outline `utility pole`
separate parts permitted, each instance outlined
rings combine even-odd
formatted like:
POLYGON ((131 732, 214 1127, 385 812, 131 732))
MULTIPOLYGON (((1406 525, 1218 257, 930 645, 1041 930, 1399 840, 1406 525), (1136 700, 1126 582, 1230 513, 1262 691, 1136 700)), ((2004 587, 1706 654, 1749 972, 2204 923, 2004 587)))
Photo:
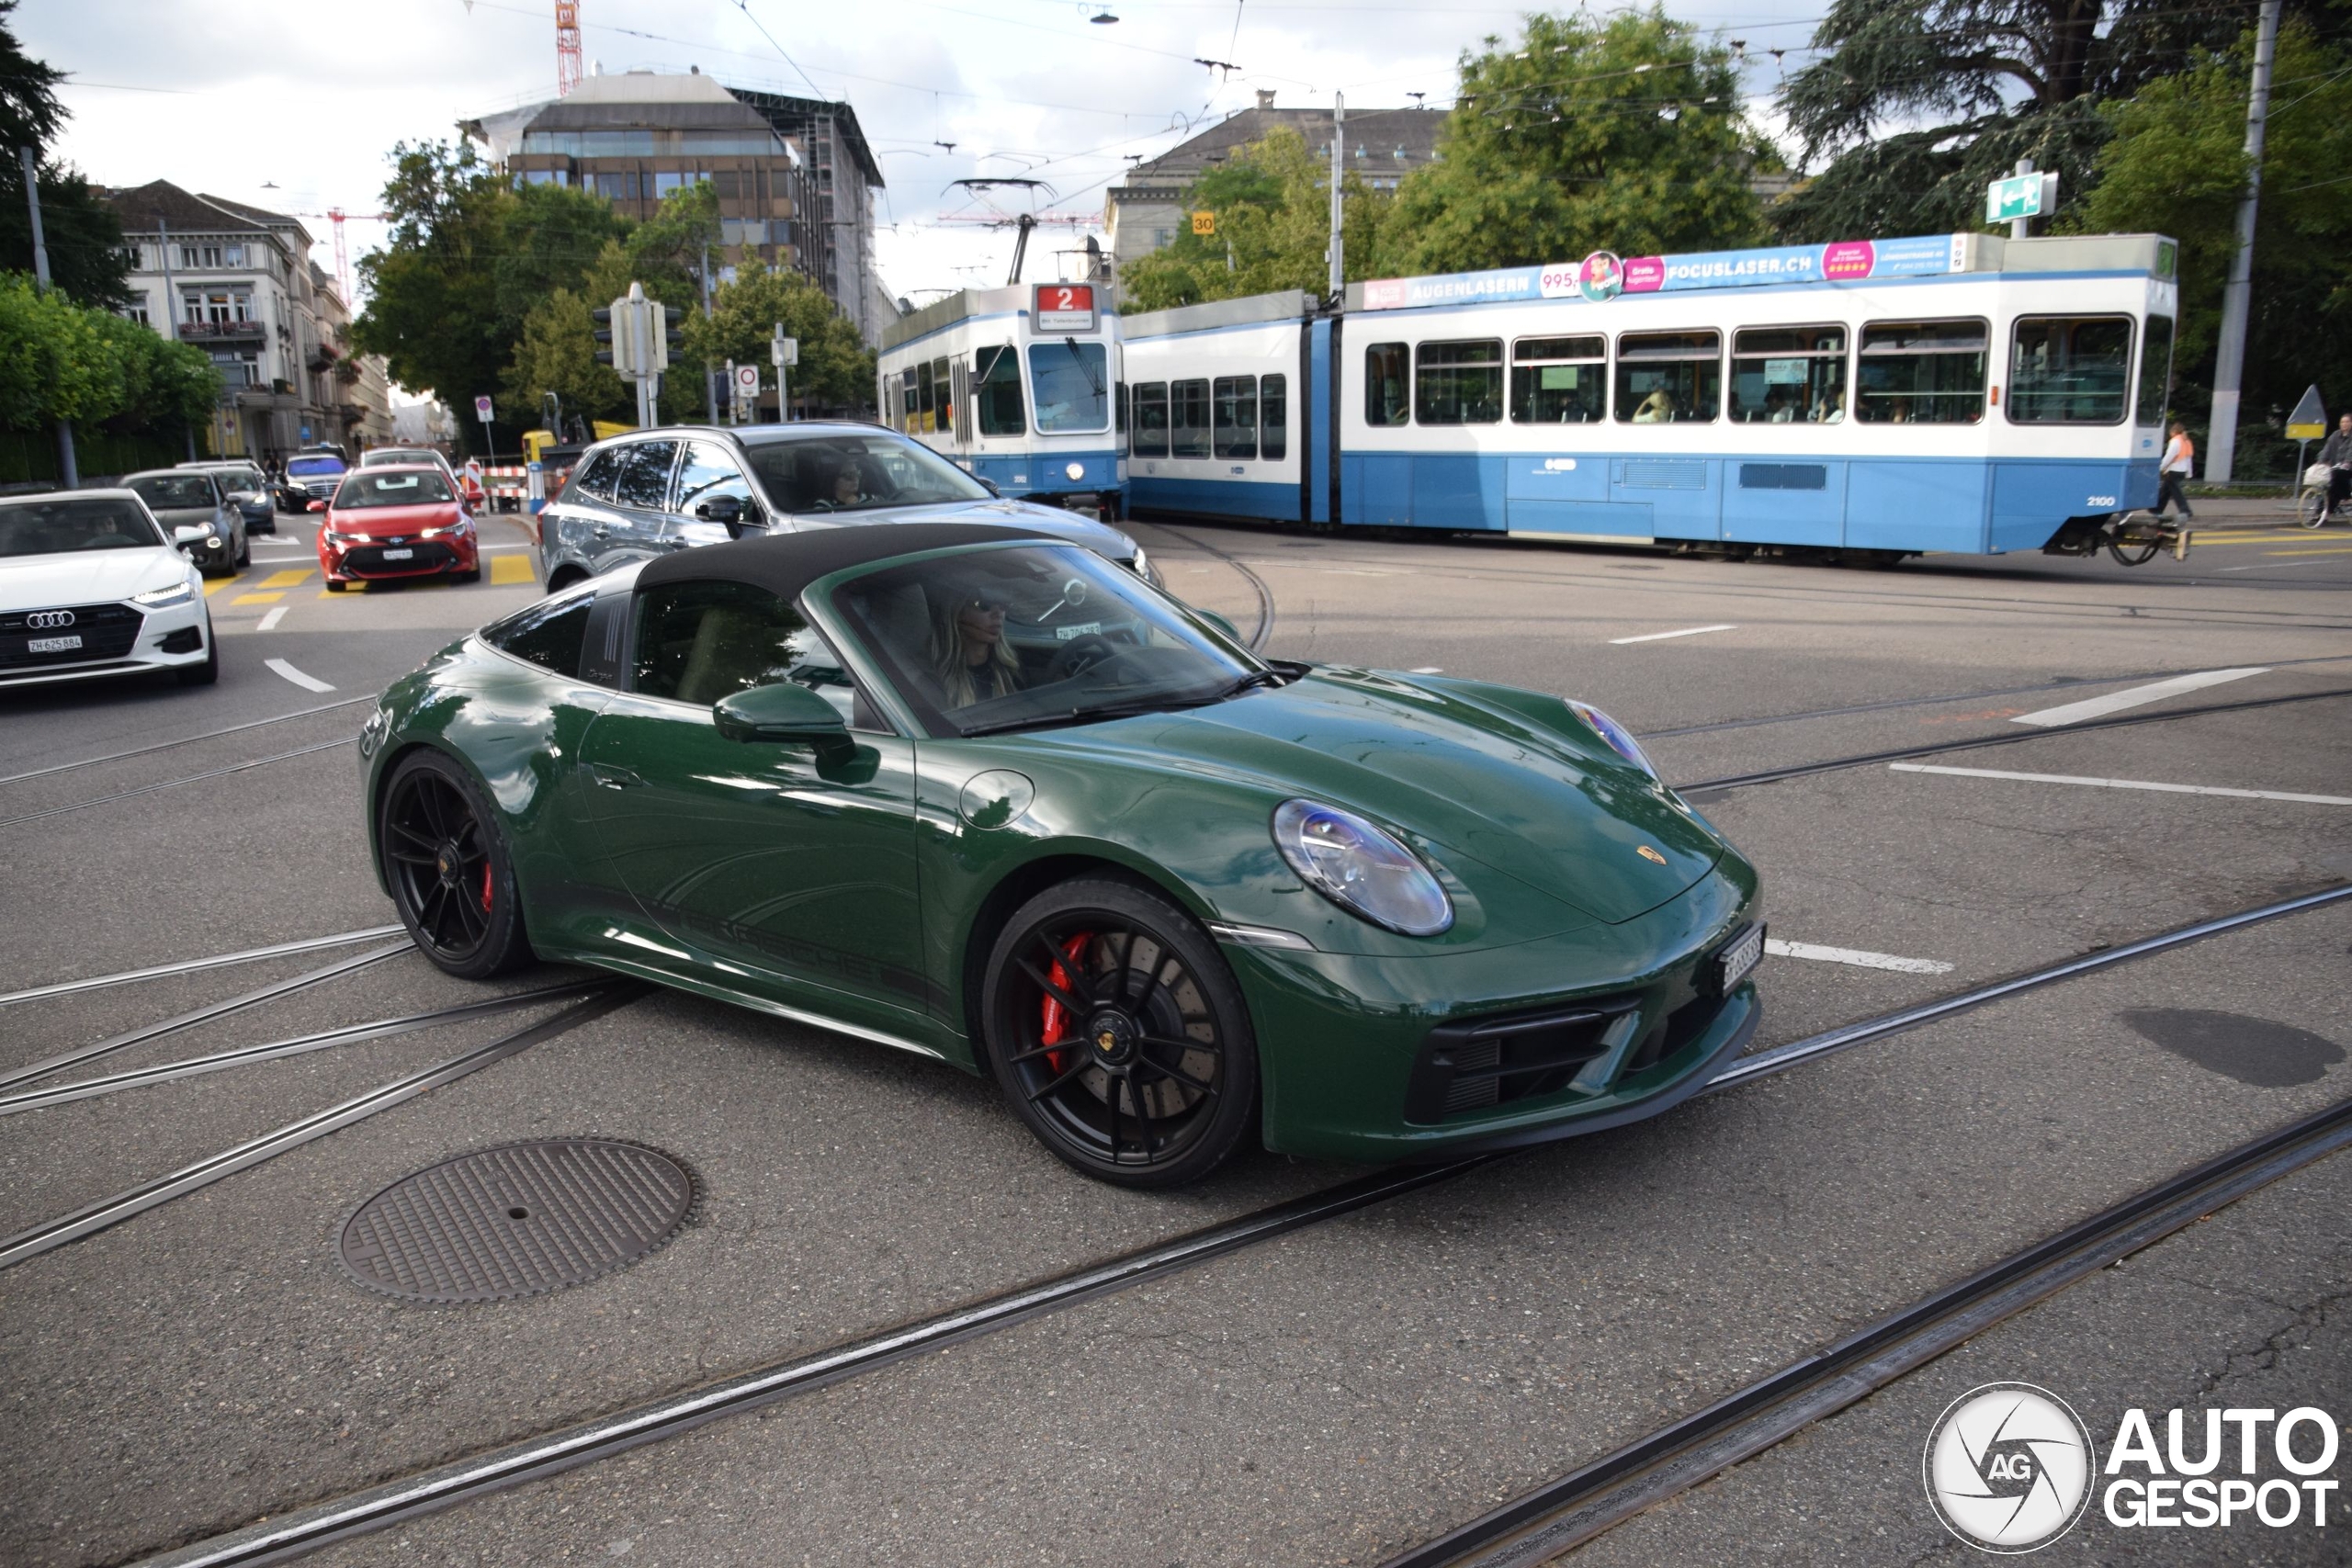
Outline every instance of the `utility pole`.
MULTIPOLYGON (((702 247, 701 289, 703 307, 707 321, 713 315, 709 245, 707 239, 702 247)), ((714 425, 718 423, 717 394, 711 368, 706 361, 704 375, 708 422, 714 425)), ((730 401, 733 396, 730 384, 730 401)))
MULTIPOLYGON (((28 193, 37 289, 45 295, 51 288, 51 271, 45 246, 37 182, 38 167, 36 149, 27 146, 20 149, 20 161, 28 193)), ((78 470, 71 422, 61 418, 56 423, 63 489, 78 489, 78 470)))
POLYGON ((2256 235, 2268 99, 2280 11, 2280 0, 2263 0, 2251 82, 2245 149, 2248 163, 2247 183, 2237 214, 2236 239, 2224 291, 2208 442, 2207 478, 2213 482, 2229 482, 2233 473, 2250 298, 2251 260, 2256 235))
POLYGON ((1333 130, 1331 147, 1329 239, 1329 292, 1336 300, 1343 293, 1343 205, 1341 184, 1343 172, 1344 109, 1343 95, 1335 93, 1333 130))

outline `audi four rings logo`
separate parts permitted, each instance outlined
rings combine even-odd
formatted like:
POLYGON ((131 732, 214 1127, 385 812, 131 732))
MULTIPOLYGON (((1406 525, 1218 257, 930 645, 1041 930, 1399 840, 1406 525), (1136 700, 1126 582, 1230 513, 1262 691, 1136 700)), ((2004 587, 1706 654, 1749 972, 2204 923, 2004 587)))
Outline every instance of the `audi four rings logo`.
POLYGON ((76 617, 74 612, 68 610, 36 612, 28 615, 26 623, 28 627, 34 629, 55 629, 66 627, 75 624, 76 617))

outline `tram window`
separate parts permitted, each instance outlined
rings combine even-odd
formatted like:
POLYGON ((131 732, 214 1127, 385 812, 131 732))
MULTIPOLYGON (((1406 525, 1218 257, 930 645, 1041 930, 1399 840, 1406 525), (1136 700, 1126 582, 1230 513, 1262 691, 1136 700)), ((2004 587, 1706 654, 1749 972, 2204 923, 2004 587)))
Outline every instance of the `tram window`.
POLYGON ((1260 456, 1267 461, 1280 461, 1286 456, 1287 432, 1286 378, 1281 375, 1268 375, 1260 379, 1259 406, 1261 425, 1260 456))
POLYGON ((1255 377, 1216 378, 1213 394, 1213 454, 1219 459, 1254 459, 1257 454, 1257 389, 1255 377))
POLYGON ((1410 423, 1408 350, 1404 343, 1369 344, 1365 352, 1365 421, 1374 427, 1402 426, 1410 423))
POLYGON ((1616 420, 1621 423, 1706 423, 1716 419, 1721 394, 1721 334, 1710 332, 1623 334, 1619 337, 1614 398, 1616 420))
POLYGON ((941 434, 952 434, 955 429, 956 398, 954 392, 953 361, 944 356, 932 361, 932 367, 936 409, 936 428, 941 434))
POLYGON ((2135 421, 2143 426, 2162 423, 2168 400, 2175 323, 2170 317, 2152 315, 2146 319, 2142 342, 2142 355, 2135 421))
POLYGON ((1037 430, 1046 434, 1102 432, 1111 427, 1107 345, 1101 342, 1065 338, 1057 341, 1034 343, 1028 350, 1037 430))
POLYGON ((1018 359, 1014 349, 1010 344, 984 346, 976 351, 977 433, 983 437, 1019 437, 1027 434, 1018 359))
POLYGON ((1419 423, 1442 425, 1499 423, 1503 413, 1503 357, 1500 339, 1424 343, 1417 345, 1415 420, 1419 423))
POLYGON ((2132 323, 2128 318, 2021 318, 2015 322, 2007 412, 2011 423, 2119 423, 2124 419, 2131 355, 2132 323))
POLYGON ((918 364, 915 367, 917 414, 917 430, 920 434, 933 433, 934 425, 934 386, 930 361, 918 364))
POLYGON ((1512 351, 1510 418, 1516 423, 1574 423, 1596 422, 1604 417, 1606 400, 1605 339, 1593 336, 1516 340, 1512 351))
POLYGON ((1208 458, 1211 455, 1211 383, 1205 378, 1170 383, 1170 432, 1171 456, 1176 457, 1208 458))
POLYGON ((1146 457, 1164 457, 1170 456, 1169 394, 1166 383, 1137 384, 1134 390, 1134 455, 1146 457))
POLYGON ((1841 325, 1739 330, 1735 335, 1729 389, 1731 420, 1740 423, 1840 423, 1844 416, 1847 386, 1846 365, 1847 333, 1841 325))
POLYGON ((900 410, 900 431, 910 434, 917 429, 919 415, 916 385, 911 372, 900 372, 898 378, 900 410))
POLYGON ((1866 323, 1860 333, 1857 365, 1856 417, 1861 423, 1973 423, 1982 420, 1984 401, 1987 325, 1980 320, 1866 323))

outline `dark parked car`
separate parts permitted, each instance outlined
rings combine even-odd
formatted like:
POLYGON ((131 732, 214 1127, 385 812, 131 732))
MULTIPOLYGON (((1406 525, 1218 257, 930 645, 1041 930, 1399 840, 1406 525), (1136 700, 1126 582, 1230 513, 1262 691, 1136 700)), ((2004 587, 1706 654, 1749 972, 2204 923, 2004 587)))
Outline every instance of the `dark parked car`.
POLYGON ((126 476, 122 486, 137 494, 169 535, 181 528, 201 529, 183 541, 181 547, 206 575, 228 575, 249 563, 246 522, 218 475, 204 469, 157 469, 126 476))
POLYGON ((235 503, 244 517, 247 533, 276 535, 277 504, 270 480, 254 463, 244 459, 209 459, 178 464, 180 469, 207 471, 216 475, 231 501, 235 503))
POLYGON ((1156 581, 1142 548, 1124 532, 1060 509, 1002 498, 990 487, 916 442, 872 425, 810 422, 751 427, 684 426, 636 432, 596 444, 582 455, 562 494, 548 505, 540 522, 543 579, 550 591, 680 549, 756 535, 819 531, 851 525, 921 523, 963 523, 1030 528, 1079 543, 1156 581))

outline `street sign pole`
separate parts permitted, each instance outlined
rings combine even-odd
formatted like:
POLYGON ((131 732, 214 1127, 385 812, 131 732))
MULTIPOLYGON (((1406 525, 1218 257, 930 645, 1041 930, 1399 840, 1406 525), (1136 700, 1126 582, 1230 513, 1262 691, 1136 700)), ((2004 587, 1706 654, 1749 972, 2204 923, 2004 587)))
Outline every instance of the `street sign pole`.
POLYGON ((492 400, 488 396, 476 396, 475 408, 478 418, 483 426, 485 446, 492 464, 496 463, 496 457, 492 424, 493 412, 492 400))
POLYGON ((772 325, 771 360, 775 370, 779 402, 779 422, 789 421, 787 382, 787 368, 797 367, 798 344, 797 338, 785 335, 783 324, 779 321, 772 325))
POLYGON ((2307 464, 2309 441, 2324 437, 2328 431, 2324 404, 2316 383, 2309 387, 2290 415, 2285 427, 2286 435, 2299 442, 2295 484, 2300 487, 2307 464))

